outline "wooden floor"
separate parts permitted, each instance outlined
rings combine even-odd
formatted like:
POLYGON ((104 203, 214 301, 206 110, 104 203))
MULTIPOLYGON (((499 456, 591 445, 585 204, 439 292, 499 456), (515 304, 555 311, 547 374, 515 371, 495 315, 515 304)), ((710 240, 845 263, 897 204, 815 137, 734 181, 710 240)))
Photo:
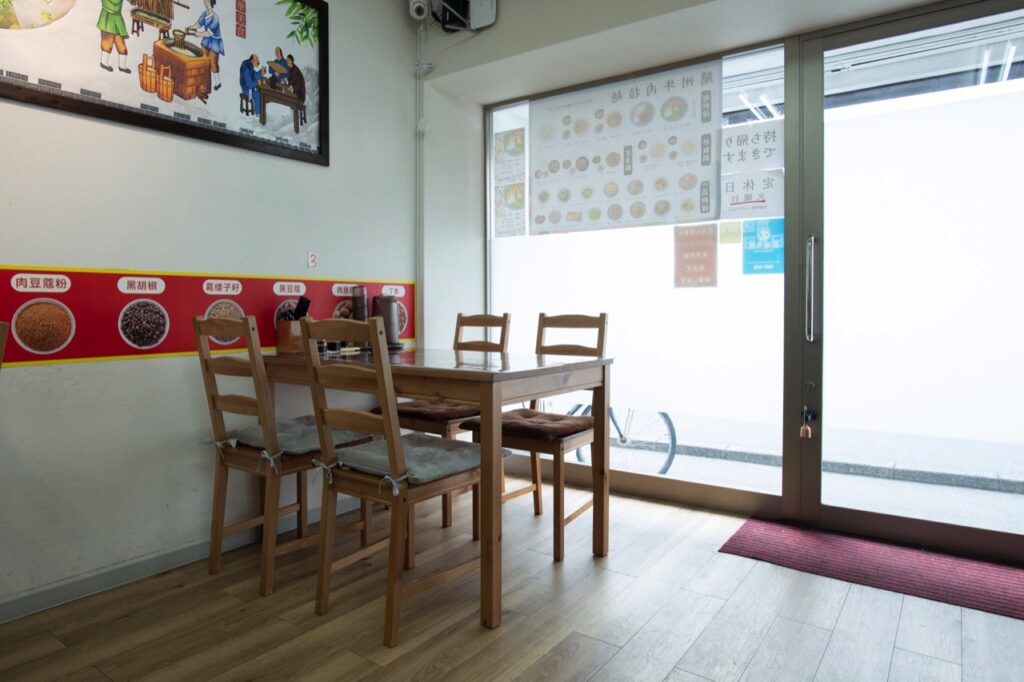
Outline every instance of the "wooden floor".
MULTIPOLYGON (((258 597, 258 553, 253 546, 226 555, 223 573, 213 577, 198 563, 0 626, 0 680, 244 679, 511 680, 569 679, 618 680, 1024 680, 1024 622, 811 575, 715 551, 743 521, 735 517, 617 497, 612 500, 612 554, 601 560, 590 556, 590 515, 569 526, 565 563, 550 561, 551 516, 533 517, 528 496, 506 504, 504 537, 505 623, 494 632, 479 627, 477 574, 404 601, 400 645, 393 650, 382 647, 384 554, 335 576, 330 613, 322 618, 313 613, 315 549, 280 557, 275 594, 258 597)), ((455 528, 439 529, 439 502, 418 509, 418 575, 473 555, 479 550, 470 540, 468 495, 460 498, 455 528)), ((350 539, 340 539, 339 552, 355 545, 350 539)), ((379 530, 386 533, 386 514, 379 514, 379 530)))

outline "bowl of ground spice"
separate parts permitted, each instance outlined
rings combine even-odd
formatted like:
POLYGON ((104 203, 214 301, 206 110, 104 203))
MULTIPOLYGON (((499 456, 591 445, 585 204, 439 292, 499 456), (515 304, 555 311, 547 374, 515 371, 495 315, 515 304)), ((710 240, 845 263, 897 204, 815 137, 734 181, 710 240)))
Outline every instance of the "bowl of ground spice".
POLYGON ((49 298, 36 298, 25 303, 15 312, 11 329, 16 342, 28 352, 44 355, 56 353, 64 349, 72 340, 75 330, 75 319, 69 308, 60 301, 49 298))
MULTIPOLYGON (((241 320, 245 319, 245 314, 243 310, 236 302, 229 299, 219 299, 211 304, 207 310, 205 315, 207 319, 222 319, 241 320)), ((238 337, 229 338, 225 337, 210 337, 216 342, 223 345, 227 345, 233 343, 238 340, 238 337)))
POLYGON ((118 323, 119 331, 123 340, 133 348, 145 350, 153 348, 163 342, 169 331, 169 317, 164 307, 152 299, 137 299, 127 304, 122 310, 119 316, 118 323))

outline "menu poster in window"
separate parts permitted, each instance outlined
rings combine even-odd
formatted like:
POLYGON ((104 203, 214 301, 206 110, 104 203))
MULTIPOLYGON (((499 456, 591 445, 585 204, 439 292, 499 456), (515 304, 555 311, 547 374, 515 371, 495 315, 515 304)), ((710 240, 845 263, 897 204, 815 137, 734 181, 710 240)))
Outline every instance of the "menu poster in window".
POLYGON ((713 287, 717 285, 717 253, 718 237, 716 224, 694 226, 676 226, 675 231, 675 288, 696 287, 713 287))
POLYGON ((721 64, 718 60, 530 102, 530 234, 673 223, 703 222, 719 218, 721 103, 721 64))
POLYGON ((761 220, 743 221, 743 274, 782 274, 784 270, 784 219, 773 219, 769 220, 761 220))
MULTIPOLYGON (((276 342, 276 320, 287 318, 303 294, 312 301, 309 313, 315 319, 352 317, 352 280, 298 279, 247 275, 150 272, 10 265, 0 265, 0 320, 11 321, 11 337, 5 349, 4 366, 182 356, 197 352, 192 320, 193 316, 239 319, 254 314, 262 346, 273 347, 276 342)), ((415 340, 415 284, 409 283, 364 282, 371 298, 379 293, 398 297, 400 334, 403 340, 415 340)), ((213 338, 212 349, 223 351, 244 349, 244 344, 236 338, 213 338)))
POLYGON ((494 210, 494 237, 522 236, 526 234, 526 162, 525 127, 511 130, 499 132, 494 135, 493 150, 493 183, 492 194, 494 210))
POLYGON ((784 146, 783 142, 784 120, 780 118, 724 128, 722 132, 721 165, 722 171, 722 219, 784 216, 784 146))

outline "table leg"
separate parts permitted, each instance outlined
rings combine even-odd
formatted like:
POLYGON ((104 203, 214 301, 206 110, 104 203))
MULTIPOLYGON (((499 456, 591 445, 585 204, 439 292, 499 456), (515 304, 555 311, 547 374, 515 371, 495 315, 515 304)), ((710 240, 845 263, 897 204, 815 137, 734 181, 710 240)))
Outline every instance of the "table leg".
POLYGON ((267 107, 268 105, 266 97, 261 97, 259 114, 260 120, 261 125, 266 125, 267 111, 267 107))
POLYGON ((293 115, 294 131, 297 135, 299 132, 299 110, 297 107, 293 107, 293 115))
POLYGON ((594 440, 591 448, 594 503, 593 512, 593 555, 598 556, 607 556, 609 549, 609 502, 610 490, 609 467, 610 454, 609 449, 609 428, 610 367, 606 366, 604 370, 604 379, 601 385, 593 390, 594 440))
POLYGON ((502 606, 502 568, 501 533, 502 529, 501 474, 503 464, 501 450, 501 383, 481 384, 481 433, 480 437, 481 461, 481 624, 489 628, 496 628, 501 624, 502 606))

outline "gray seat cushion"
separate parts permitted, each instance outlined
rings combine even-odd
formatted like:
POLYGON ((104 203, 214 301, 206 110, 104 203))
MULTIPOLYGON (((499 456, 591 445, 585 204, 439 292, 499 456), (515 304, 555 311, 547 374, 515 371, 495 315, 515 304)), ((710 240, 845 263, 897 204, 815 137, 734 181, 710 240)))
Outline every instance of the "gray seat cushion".
MULTIPOLYGON (((286 455, 302 455, 321 450, 314 418, 311 414, 292 419, 277 421, 276 428, 279 446, 286 455)), ((258 423, 242 428, 233 430, 228 433, 228 438, 236 440, 242 444, 261 449, 265 447, 262 429, 258 423)), ((336 447, 368 439, 369 435, 333 428, 334 442, 336 447)))
MULTIPOLYGON (((403 447, 409 483, 416 486, 476 468, 480 466, 480 450, 477 444, 414 433, 402 436, 403 447)), ((380 439, 367 444, 359 445, 344 449, 338 457, 344 467, 365 473, 381 476, 390 475, 390 465, 386 440, 380 439)))

